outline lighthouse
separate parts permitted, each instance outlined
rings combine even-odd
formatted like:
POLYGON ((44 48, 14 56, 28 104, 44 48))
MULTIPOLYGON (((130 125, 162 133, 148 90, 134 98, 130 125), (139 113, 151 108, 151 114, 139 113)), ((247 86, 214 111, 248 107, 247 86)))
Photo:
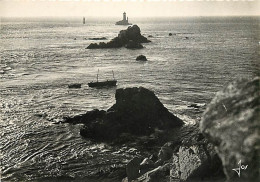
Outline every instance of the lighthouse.
POLYGON ((126 17, 126 12, 124 12, 123 15, 123 20, 116 22, 116 25, 130 25, 132 24, 128 22, 128 17, 126 17))
POLYGON ((126 21, 126 13, 124 11, 123 16, 123 21, 126 21))

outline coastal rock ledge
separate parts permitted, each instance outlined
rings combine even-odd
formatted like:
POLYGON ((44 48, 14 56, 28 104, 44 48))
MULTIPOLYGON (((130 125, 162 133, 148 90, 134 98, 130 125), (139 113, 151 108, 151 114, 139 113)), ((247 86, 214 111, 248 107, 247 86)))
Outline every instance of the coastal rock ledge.
POLYGON ((132 87, 134 88, 117 89, 115 94, 116 102, 113 106, 106 111, 102 110, 97 110, 90 111, 85 114, 69 118, 65 118, 65 122, 72 123, 84 123, 84 127, 81 129, 80 134, 85 137, 96 140, 109 141, 116 139, 120 139, 124 140, 125 137, 134 135, 139 136, 149 135, 153 133, 156 129, 163 130, 183 125, 183 121, 168 111, 159 100, 152 91, 142 87, 132 87))
POLYGON ((118 36, 114 38, 110 41, 106 43, 104 42, 100 42, 99 44, 95 43, 91 43, 87 48, 88 49, 97 49, 112 48, 116 48, 125 47, 131 49, 140 49, 144 47, 140 44, 143 43, 145 43, 152 42, 142 35, 141 36, 141 31, 139 27, 136 25, 132 25, 134 26, 130 26, 125 30, 121 30, 118 35, 118 36))
POLYGON ((215 146, 216 151, 222 161, 223 169, 228 181, 260 181, 259 172, 260 140, 259 132, 260 124, 259 120, 260 116, 260 112, 259 103, 260 99, 259 88, 260 78, 256 78, 251 81, 242 80, 237 81, 229 85, 218 93, 207 108, 200 123, 200 129, 209 141, 213 143, 215 146))

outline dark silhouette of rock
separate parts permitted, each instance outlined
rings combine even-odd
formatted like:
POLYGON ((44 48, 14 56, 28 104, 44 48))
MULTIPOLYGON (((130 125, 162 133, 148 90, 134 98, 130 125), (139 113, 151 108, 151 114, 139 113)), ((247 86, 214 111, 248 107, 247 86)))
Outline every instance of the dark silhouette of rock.
POLYGON ((147 60, 146 56, 142 55, 140 55, 135 59, 138 61, 147 61, 147 60))
POLYGON ((136 25, 132 25, 134 26, 130 26, 126 29, 128 30, 121 30, 118 36, 118 38, 123 39, 121 40, 125 40, 127 41, 132 40, 139 43, 147 43, 152 42, 145 37, 141 35, 141 32, 140 28, 136 25))
MULTIPOLYGON (((135 166, 136 170, 140 169, 139 176, 135 181, 140 182, 144 182, 151 181, 149 182, 166 181, 208 181, 213 181, 217 180, 221 181, 225 181, 225 177, 222 169, 222 165, 221 161, 215 151, 213 144, 209 143, 208 141, 200 132, 198 125, 185 125, 179 128, 174 128, 166 133, 168 142, 164 144, 161 148, 158 153, 158 160, 154 163, 151 159, 145 158, 140 164, 135 166)), ((153 145, 154 148, 158 145, 153 145)))
POLYGON ((126 172, 128 181, 131 181, 137 178, 141 175, 140 172, 140 165, 143 160, 143 158, 139 157, 135 157, 127 163, 126 168, 126 172))
POLYGON ((100 45, 96 43, 92 43, 86 48, 91 49, 96 49, 100 48, 100 45))
POLYGON ((125 46, 126 47, 130 48, 135 45, 135 47, 142 48, 141 45, 142 47, 141 43, 145 43, 152 42, 145 37, 141 35, 141 31, 139 27, 136 25, 132 25, 134 26, 130 26, 125 30, 121 30, 118 35, 118 36, 114 38, 110 41, 106 43, 102 42, 98 44, 94 43, 92 43, 86 48, 89 49, 93 49, 112 48, 117 48, 125 46))
POLYGON ((127 44, 125 46, 126 48, 131 49, 142 49, 143 47, 140 43, 132 41, 133 40, 129 40, 127 44))
MULTIPOLYGON (((116 103, 110 108, 106 111, 95 110, 82 115, 64 119, 64 122, 76 123, 76 119, 80 123, 85 123, 85 125, 80 131, 82 136, 96 140, 108 141, 112 141, 124 135, 125 137, 127 133, 134 135, 139 136, 149 135, 155 131, 155 127, 164 130, 175 127, 183 125, 182 121, 167 110, 155 95, 152 91, 149 90, 142 87, 133 87, 135 88, 117 89, 115 95, 116 99, 116 103)), ((125 140, 128 138, 126 136, 125 140)))
POLYGON ((101 120, 105 115, 106 111, 102 110, 94 109, 94 110, 86 112, 87 113, 71 117, 65 117, 63 118, 64 122, 74 124, 78 124, 82 123, 83 124, 87 124, 91 122, 93 122, 97 120, 101 120))
POLYGON ((155 166, 154 162, 150 159, 149 158, 145 158, 140 164, 140 170, 142 174, 154 168, 155 166))
POLYGON ((173 146, 171 145, 174 145, 170 142, 168 142, 162 146, 158 154, 158 159, 162 161, 164 161, 168 160, 172 157, 173 151, 173 146))
POLYGON ((251 81, 241 80, 234 82, 229 85, 221 91, 217 93, 215 97, 208 106, 200 123, 200 128, 204 135, 214 144, 217 149, 217 152, 222 162, 225 174, 228 180, 239 181, 259 181, 259 158, 260 154, 259 145, 260 141, 259 132, 260 125, 259 118, 260 118, 259 105, 260 96, 259 91, 260 78, 256 78, 251 81), (241 169, 239 177, 236 171, 231 169, 241 169), (244 170, 240 168, 240 165, 248 166, 244 170))
POLYGON ((107 38, 105 37, 101 37, 97 38, 99 37, 95 37, 93 38, 89 38, 89 40, 107 40, 107 38))
POLYGON ((138 182, 168 182, 169 180, 170 171, 171 165, 170 163, 167 163, 162 166, 158 166, 158 167, 152 170, 147 172, 141 176, 136 179, 135 181, 138 182))
POLYGON ((150 35, 147 37, 151 38, 154 36, 150 35))

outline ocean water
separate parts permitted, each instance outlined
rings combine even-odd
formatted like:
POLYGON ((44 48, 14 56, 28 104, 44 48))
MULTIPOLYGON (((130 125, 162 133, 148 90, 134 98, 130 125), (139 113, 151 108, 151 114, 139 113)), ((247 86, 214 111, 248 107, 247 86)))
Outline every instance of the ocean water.
POLYGON ((189 125, 198 122, 204 109, 218 90, 231 81, 240 78, 253 78, 259 75, 259 34, 259 17, 220 17, 198 18, 156 18, 131 20, 140 27, 144 36, 152 35, 151 43, 143 44, 146 48, 139 50, 131 50, 124 48, 96 50, 85 49, 91 42, 101 42, 88 39, 95 37, 105 37, 109 40, 116 36, 120 30, 128 28, 124 26, 114 26, 115 19, 87 19, 86 24, 82 24, 81 19, 65 19, 43 18, 39 19, 5 18, 1 19, 0 59, 0 125, 1 177, 3 181, 21 181, 54 180, 58 178, 81 179, 86 178, 96 171, 123 165, 138 152, 125 146, 124 151, 119 147, 113 147, 106 144, 99 144, 86 140, 79 135, 80 125, 56 124, 62 117, 80 114, 93 109, 107 109, 115 102, 114 95, 117 88, 139 86, 145 87, 154 91, 164 105, 173 113, 181 118, 189 125), (112 79, 112 69, 118 82, 116 88, 102 89, 88 88, 87 83, 96 79, 96 74, 99 69, 99 80, 112 79), (82 89, 68 89, 68 83, 82 83, 82 89), (145 55, 149 60, 144 63, 135 61, 136 57, 141 54, 145 55), (200 105, 200 110, 188 106, 192 104, 200 105), (39 113, 45 117, 38 117, 39 113), (173 36, 168 35, 173 32, 173 36))

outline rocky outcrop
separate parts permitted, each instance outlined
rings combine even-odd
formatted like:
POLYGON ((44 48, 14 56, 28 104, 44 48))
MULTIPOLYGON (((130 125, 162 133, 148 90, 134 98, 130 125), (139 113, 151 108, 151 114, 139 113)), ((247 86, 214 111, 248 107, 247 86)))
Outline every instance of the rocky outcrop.
POLYGON ((133 181, 139 182, 143 182, 170 181, 174 182, 181 181, 202 181, 200 180, 213 181, 220 180, 224 181, 225 179, 222 169, 222 165, 220 160, 215 151, 213 145, 208 142, 199 131, 198 125, 192 126, 185 126, 185 125, 180 128, 176 128, 170 131, 172 133, 172 136, 168 135, 169 142, 165 143, 160 149, 158 153, 157 161, 152 161, 151 159, 145 158, 142 163, 138 163, 142 160, 139 160, 137 164, 135 164, 136 171, 140 171, 135 175, 136 179, 133 181), (150 166, 145 168, 144 166, 150 166))
POLYGON ((126 168, 127 180, 130 181, 134 180, 135 179, 140 176, 140 165, 143 159, 140 157, 136 157, 134 158, 127 163, 126 168))
POLYGON ((169 163, 165 164, 145 173, 135 180, 137 182, 168 182, 170 181, 169 177, 169 173, 171 166, 171 165, 172 164, 169 163))
POLYGON ((125 30, 121 30, 119 33, 117 37, 106 43, 104 42, 98 43, 100 44, 95 43, 91 43, 87 48, 88 49, 94 49, 111 48, 117 48, 125 46, 126 48, 135 49, 143 48, 144 47, 140 44, 143 43, 147 43, 151 41, 147 39, 147 38, 141 35, 141 31, 139 27, 136 25, 132 25, 134 26, 130 26, 125 30))
POLYGON ((89 38, 89 40, 107 40, 107 38, 105 37, 96 37, 92 38, 89 38))
POLYGON ((208 106, 200 123, 200 128, 203 133, 215 146, 217 152, 222 162, 225 174, 228 180, 240 181, 259 181, 259 160, 260 152, 259 148, 260 144, 259 130, 260 126, 259 117, 260 119, 259 104, 260 95, 259 92, 259 77, 251 81, 241 80, 229 85, 221 91, 217 93, 215 97, 208 106))
POLYGON ((149 90, 142 87, 133 87, 135 88, 117 89, 115 94, 116 102, 113 106, 106 111, 102 111, 96 110, 90 111, 85 114, 63 119, 67 122, 76 124, 77 123, 85 123, 84 127, 80 130, 80 134, 85 137, 97 140, 107 141, 111 141, 115 139, 120 140, 124 139, 125 140, 129 139, 130 135, 133 139, 132 135, 139 136, 149 135, 154 133, 155 129, 166 130, 182 125, 183 123, 179 118, 175 116, 167 110, 155 95, 152 91, 149 90))
POLYGON ((130 40, 126 43, 125 47, 129 49, 142 49, 143 47, 141 44, 132 40, 130 40))
POLYGON ((178 153, 175 153, 172 158, 172 167, 170 173, 170 177, 172 181, 179 181, 196 180, 211 179, 216 176, 223 179, 222 167, 221 162, 213 148, 213 145, 209 143, 203 143, 200 143, 189 146, 180 146, 178 153))
POLYGON ((147 61, 147 60, 146 56, 142 55, 140 55, 135 59, 138 61, 147 61))
POLYGON ((65 117, 63 118, 64 122, 74 124, 88 124, 94 121, 101 120, 105 116, 106 112, 107 111, 95 109, 94 110, 86 112, 85 114, 78 115, 71 117, 65 117))

